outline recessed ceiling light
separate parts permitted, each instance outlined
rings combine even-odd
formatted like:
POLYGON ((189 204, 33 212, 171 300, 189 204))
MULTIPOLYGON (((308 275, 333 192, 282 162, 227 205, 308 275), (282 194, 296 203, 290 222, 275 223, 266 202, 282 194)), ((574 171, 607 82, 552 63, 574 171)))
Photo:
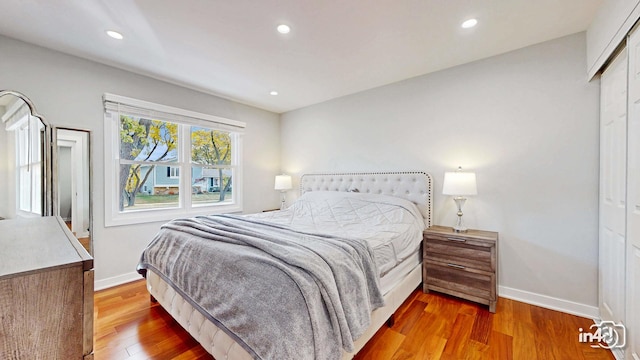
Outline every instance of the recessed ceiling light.
POLYGON ((275 96, 279 94, 278 93, 277 91, 271 91, 270 94, 271 95, 275 96))
POLYGON ((277 30, 279 33, 284 34, 288 34, 290 31, 290 27, 288 25, 282 24, 280 25, 278 25, 277 30))
POLYGON ((478 22, 477 19, 473 18, 465 21, 461 24, 461 27, 467 29, 467 28, 471 28, 477 25, 478 22))
POLYGON ((118 40, 122 40, 123 39, 123 35, 120 33, 116 31, 111 30, 107 30, 106 33, 109 36, 113 38, 118 40))

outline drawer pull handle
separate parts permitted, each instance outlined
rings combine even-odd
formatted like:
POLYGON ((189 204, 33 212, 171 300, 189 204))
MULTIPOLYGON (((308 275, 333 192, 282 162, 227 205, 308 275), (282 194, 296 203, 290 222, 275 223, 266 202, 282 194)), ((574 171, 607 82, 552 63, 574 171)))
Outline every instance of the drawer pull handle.
POLYGON ((466 242, 466 239, 461 238, 457 238, 447 237, 447 240, 455 241, 460 242, 466 242))
POLYGON ((449 263, 448 262, 447 266, 459 269, 463 269, 467 268, 465 266, 449 263))

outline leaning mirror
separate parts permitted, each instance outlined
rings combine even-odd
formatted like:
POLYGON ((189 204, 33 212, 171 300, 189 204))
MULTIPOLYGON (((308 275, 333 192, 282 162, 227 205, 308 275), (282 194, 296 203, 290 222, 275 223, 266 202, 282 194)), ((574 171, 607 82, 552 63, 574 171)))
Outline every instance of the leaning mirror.
POLYGON ((61 217, 88 252, 92 254, 91 229, 91 220, 90 157, 90 131, 58 127, 54 127, 53 131, 55 147, 53 159, 54 187, 54 212, 61 217))
POLYGON ((7 218, 45 216, 51 216, 53 211, 52 200, 51 145, 51 128, 43 117, 39 115, 30 99, 22 93, 10 90, 0 90, 0 166, 0 218, 7 218))

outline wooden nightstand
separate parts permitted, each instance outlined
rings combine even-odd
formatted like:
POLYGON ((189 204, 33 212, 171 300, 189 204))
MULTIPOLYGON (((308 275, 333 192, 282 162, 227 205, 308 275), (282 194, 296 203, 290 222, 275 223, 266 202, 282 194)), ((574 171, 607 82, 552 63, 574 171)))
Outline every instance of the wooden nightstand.
POLYGON ((448 294, 490 306, 489 311, 495 313, 497 300, 498 248, 498 233, 471 229, 464 233, 455 233, 451 227, 433 226, 423 232, 423 291, 427 293, 432 290, 448 294))

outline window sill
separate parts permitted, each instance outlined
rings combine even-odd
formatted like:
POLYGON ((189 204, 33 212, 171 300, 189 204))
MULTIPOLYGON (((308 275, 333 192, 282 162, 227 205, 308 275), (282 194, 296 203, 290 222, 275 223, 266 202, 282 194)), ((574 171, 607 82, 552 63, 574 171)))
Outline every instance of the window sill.
POLYGON ((105 227, 111 227, 127 225, 132 225, 157 222, 167 222, 173 219, 209 215, 235 213, 242 213, 242 206, 234 203, 229 205, 208 206, 194 207, 188 211, 184 209, 167 209, 149 210, 138 212, 118 212, 110 217, 105 217, 105 227))

